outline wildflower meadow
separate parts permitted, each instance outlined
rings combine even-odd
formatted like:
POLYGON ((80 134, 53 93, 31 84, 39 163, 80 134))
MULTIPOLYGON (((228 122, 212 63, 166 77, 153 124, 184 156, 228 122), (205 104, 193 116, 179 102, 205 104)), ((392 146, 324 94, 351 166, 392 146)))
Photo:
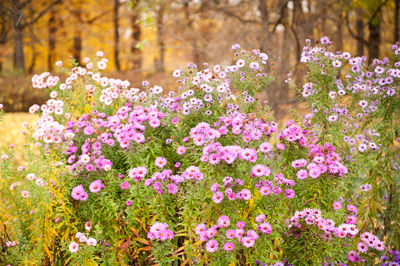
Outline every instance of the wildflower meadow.
POLYGON ((304 84, 298 84, 288 75, 286 85, 293 89, 307 108, 306 112, 290 112, 290 120, 276 122, 268 106, 257 99, 258 93, 267 89, 274 76, 267 67, 269 56, 257 50, 247 51, 234 43, 229 65, 189 64, 173 72, 176 82, 176 88, 163 88, 144 80, 138 89, 128 81, 108 77, 103 74, 108 62, 101 51, 81 64, 57 61, 57 75, 47 72, 32 77, 32 87, 50 94, 46 104, 30 106, 30 112, 35 114, 35 122, 24 126, 25 142, 20 144, 28 161, 20 165, 14 158, 14 145, 2 149, 0 163, 0 265, 331 265, 400 265, 400 174, 399 153, 400 131, 400 43, 394 44, 392 58, 374 59, 369 65, 364 57, 354 57, 348 52, 337 51, 326 36, 314 43, 307 39, 300 60, 307 70, 304 84))

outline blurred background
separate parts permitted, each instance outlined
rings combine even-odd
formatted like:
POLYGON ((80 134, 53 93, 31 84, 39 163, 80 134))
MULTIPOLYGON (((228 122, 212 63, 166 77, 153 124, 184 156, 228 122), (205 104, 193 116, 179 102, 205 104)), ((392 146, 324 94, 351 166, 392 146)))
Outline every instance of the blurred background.
POLYGON ((42 104, 47 97, 42 91, 31 88, 30 80, 33 74, 48 71, 56 71, 55 62, 61 60, 68 65, 71 56, 81 63, 85 56, 92 56, 101 49, 109 60, 106 76, 129 80, 136 87, 145 79, 166 89, 176 88, 171 74, 174 69, 185 67, 189 61, 201 66, 204 61, 213 64, 232 64, 232 44, 239 43, 244 49, 259 49, 269 55, 267 71, 274 72, 276 79, 259 97, 267 101, 279 119, 289 106, 297 106, 296 96, 285 81, 289 72, 300 86, 305 74, 299 60, 306 38, 316 40, 326 35, 333 41, 335 49, 349 51, 353 55, 366 55, 368 59, 389 56, 392 44, 399 39, 399 0, 211 0, 5 0, 0 0, 0 101, 8 113, 26 111, 34 103, 42 104))

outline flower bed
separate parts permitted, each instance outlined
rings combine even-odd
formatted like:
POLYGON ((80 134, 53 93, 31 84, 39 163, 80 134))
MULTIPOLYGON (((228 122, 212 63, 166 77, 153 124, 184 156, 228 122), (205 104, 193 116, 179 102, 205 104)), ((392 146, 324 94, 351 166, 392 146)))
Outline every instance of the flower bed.
MULTIPOLYGON (((267 88, 272 76, 263 72, 269 56, 256 50, 248 52, 233 44, 235 63, 228 66, 190 65, 173 73, 179 87, 164 94, 162 88, 144 81, 141 88, 133 88, 129 82, 103 76, 107 61, 100 52, 93 58, 84 58, 85 66, 63 67, 61 62, 56 63, 67 76, 64 82, 47 72, 32 78, 33 87, 48 91, 51 99, 41 106, 33 105, 29 112, 40 113, 35 125, 30 130, 26 151, 30 158, 28 166, 13 166, 11 149, 2 155, 1 173, 2 211, 1 243, 0 260, 10 264, 49 264, 68 263, 83 265, 92 263, 148 265, 199 264, 221 265, 288 264, 292 265, 368 263, 398 263, 399 235, 399 172, 397 142, 399 138, 399 78, 398 45, 393 46, 395 63, 391 64, 387 58, 366 65, 365 57, 353 57, 347 52, 331 53, 329 39, 323 37, 318 45, 304 47, 301 61, 308 69, 307 81, 299 92, 311 112, 303 116, 297 115, 282 125, 274 122, 268 108, 255 100, 257 92, 267 88)), ((289 75, 288 83, 295 87, 289 75)))

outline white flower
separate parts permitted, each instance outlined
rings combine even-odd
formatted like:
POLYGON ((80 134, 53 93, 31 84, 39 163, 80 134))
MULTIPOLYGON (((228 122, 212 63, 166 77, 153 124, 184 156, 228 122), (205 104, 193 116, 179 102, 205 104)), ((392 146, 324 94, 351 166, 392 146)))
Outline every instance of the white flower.
POLYGON ((96 246, 97 244, 97 240, 93 238, 88 238, 90 239, 87 239, 86 243, 90 246, 96 246))
POLYGON ((74 242, 71 242, 69 246, 69 251, 72 253, 76 253, 78 251, 79 247, 78 243, 74 242))
POLYGON ((88 163, 90 160, 90 156, 86 154, 83 154, 81 157, 80 161, 83 163, 88 163))

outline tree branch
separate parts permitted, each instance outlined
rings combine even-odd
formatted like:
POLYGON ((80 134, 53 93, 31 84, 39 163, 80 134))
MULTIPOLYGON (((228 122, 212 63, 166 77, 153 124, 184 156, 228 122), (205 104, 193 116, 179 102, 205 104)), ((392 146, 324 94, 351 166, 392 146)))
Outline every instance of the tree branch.
POLYGON ((235 18, 241 22, 243 23, 256 24, 260 24, 260 22, 256 20, 246 19, 245 19, 233 12, 227 9, 220 7, 219 7, 214 4, 209 4, 208 7, 213 10, 219 12, 220 12, 228 16, 235 18))
POLYGON ((285 11, 287 7, 287 4, 289 0, 285 0, 280 8, 280 12, 279 13, 280 15, 278 19, 275 23, 274 25, 271 33, 275 33, 276 29, 279 24, 283 24, 283 19, 285 15, 285 11))
POLYGON ((93 18, 83 21, 84 23, 91 24, 96 21, 96 20, 100 18, 111 11, 112 10, 107 10, 105 11, 104 11, 98 15, 93 17, 93 18))
POLYGON ((383 7, 388 1, 389 0, 385 0, 385 1, 380 3, 372 15, 369 19, 368 22, 363 26, 365 27, 371 23, 372 21, 377 15, 380 11, 381 7, 383 7))
POLYGON ((358 40, 361 40, 364 44, 368 44, 368 41, 363 38, 363 37, 356 34, 352 31, 350 24, 348 11, 346 11, 345 19, 346 21, 346 25, 349 32, 352 37, 358 40))
POLYGON ((27 5, 33 1, 31 0, 27 0, 23 2, 18 4, 16 7, 17 7, 17 9, 21 10, 22 9, 27 5))
POLYGON ((62 2, 62 0, 57 0, 53 2, 48 6, 48 7, 44 9, 34 18, 32 20, 21 25, 22 27, 23 28, 27 26, 31 25, 35 23, 44 15, 54 6, 62 2))

